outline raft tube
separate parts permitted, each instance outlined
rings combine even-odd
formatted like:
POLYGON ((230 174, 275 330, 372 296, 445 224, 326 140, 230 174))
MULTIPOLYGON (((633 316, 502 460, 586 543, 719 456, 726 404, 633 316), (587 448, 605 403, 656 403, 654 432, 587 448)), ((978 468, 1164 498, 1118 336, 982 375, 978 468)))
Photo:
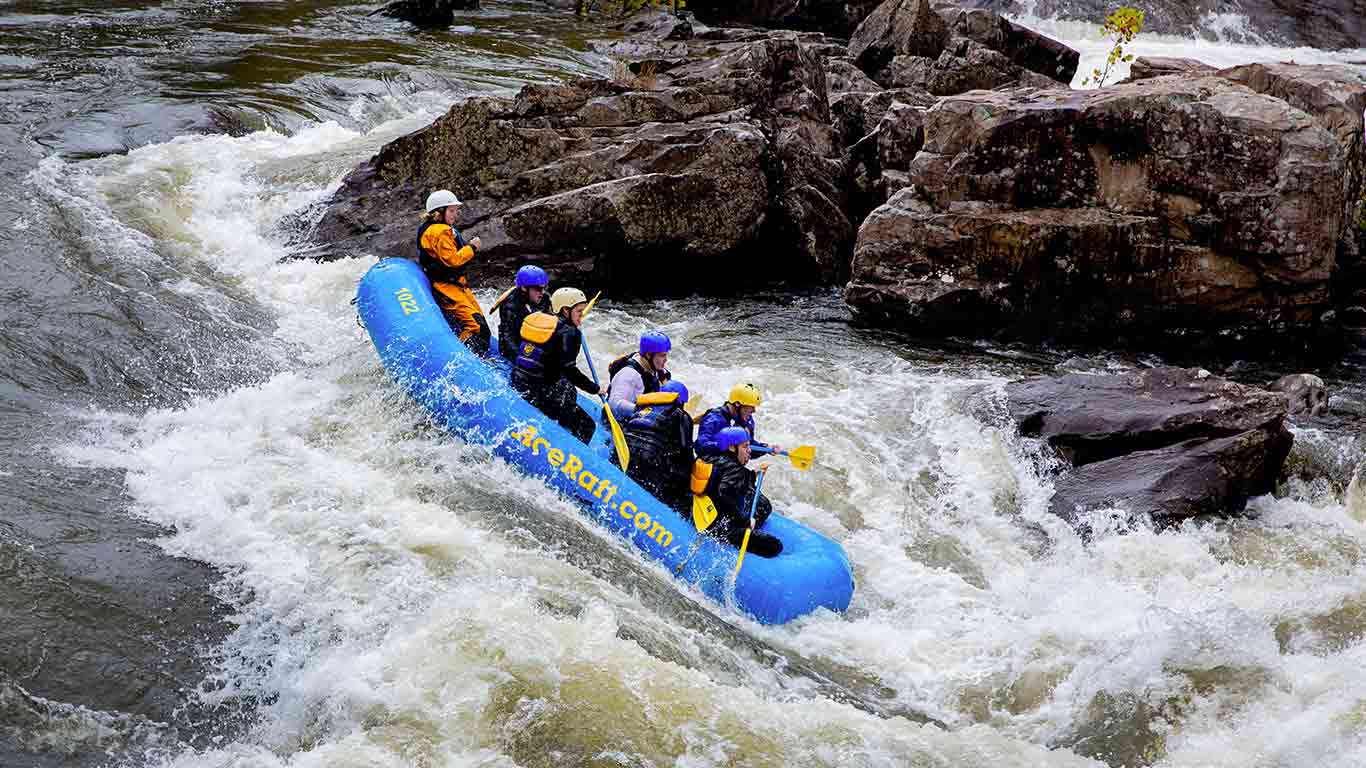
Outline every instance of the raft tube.
MULTIPOLYGON (((600 424, 590 448, 520 397, 510 386, 505 373, 468 350, 452 333, 432 297, 430 283, 412 260, 391 257, 374 265, 359 282, 357 302, 360 317, 387 371, 443 428, 464 441, 489 446, 497 456, 577 502, 588 517, 622 537, 677 578, 696 587, 710 599, 733 607, 763 624, 781 624, 821 608, 843 613, 849 605, 855 585, 850 565, 841 544, 775 512, 762 528, 783 541, 783 551, 774 559, 747 555, 737 580, 731 582, 738 550, 696 531, 690 519, 669 508, 628 477, 607 458, 605 427, 600 424)), ((601 406, 594 401, 593 419, 600 422, 601 406)))

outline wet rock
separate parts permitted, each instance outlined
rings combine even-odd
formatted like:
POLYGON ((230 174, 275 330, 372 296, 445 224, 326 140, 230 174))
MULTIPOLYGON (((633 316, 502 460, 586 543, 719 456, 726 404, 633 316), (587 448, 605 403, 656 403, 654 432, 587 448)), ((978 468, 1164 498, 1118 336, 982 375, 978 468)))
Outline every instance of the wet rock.
POLYGON ((515 99, 475 98, 457 105, 431 126, 391 142, 346 178, 319 222, 315 236, 327 244, 327 257, 350 253, 409 256, 420 204, 432 187, 450 187, 465 201, 463 227, 485 243, 471 274, 504 273, 528 258, 546 266, 561 280, 590 281, 620 294, 677 294, 699 289, 733 290, 748 282, 837 280, 846 275, 854 228, 845 214, 843 146, 833 126, 819 36, 739 30, 709 30, 686 41, 655 42, 650 73, 639 61, 624 78, 524 87, 515 99), (640 280, 641 263, 688 263, 666 281, 640 280))
POLYGON ((1294 414, 1307 413, 1313 416, 1320 416, 1326 409, 1330 398, 1322 378, 1311 374, 1291 374, 1282 377, 1270 385, 1268 389, 1280 392, 1285 396, 1289 413, 1294 414))
POLYGON ((979 9, 941 8, 937 10, 945 20, 953 36, 970 40, 1001 54, 1014 65, 1064 85, 1071 84, 1078 67, 1080 55, 1078 51, 1026 27, 1016 24, 993 12, 979 9))
POLYGON ((973 90, 987 90, 1020 85, 1045 88, 1056 86, 1057 82, 1015 64, 1002 53, 965 38, 955 38, 945 50, 935 59, 919 56, 897 56, 882 73, 889 87, 916 89, 938 96, 954 95, 973 90))
POLYGON ((1216 72, 1216 68, 1194 59, 1186 58, 1162 57, 1137 57, 1132 63, 1128 81, 1135 81, 1170 75, 1205 76, 1216 72))
POLYGON ((1012 383, 1007 388, 1010 413, 1024 436, 1043 438, 1073 465, 1079 466, 1136 452, 1174 445, 1191 439, 1233 436, 1251 430, 1280 431, 1287 407, 1280 394, 1218 378, 1201 369, 1155 368, 1117 375, 1071 374, 1058 377, 1036 377, 1012 383))
POLYGON ((1045 439, 1071 466, 1056 480, 1052 511, 1076 523, 1079 511, 1115 506, 1135 515, 1149 515, 1169 520, 1200 514, 1232 514, 1241 510, 1249 497, 1271 492, 1293 441, 1285 425, 1286 403, 1280 394, 1219 379, 1200 369, 1159 368, 1118 375, 1075 374, 1027 379, 1007 386, 1009 412, 1024 436, 1045 439))
POLYGON ((1148 79, 1096 91, 1049 90, 977 91, 942 99, 924 115, 924 147, 909 167, 907 186, 871 215, 860 228, 846 299, 861 318, 932 333, 1122 339, 1150 344, 1175 332, 1207 337, 1284 328, 1312 329, 1331 304, 1330 282, 1343 226, 1344 188, 1325 179, 1340 179, 1349 166, 1338 140, 1305 112, 1219 77, 1148 79))
POLYGON ((686 6, 709 24, 739 23, 786 29, 817 31, 844 38, 849 37, 860 23, 876 8, 880 0, 739 0, 691 0, 686 6))
POLYGON ((454 10, 479 9, 479 0, 394 0, 377 11, 378 14, 408 21, 421 27, 447 27, 454 23, 454 10))
POLYGON ((860 68, 878 82, 885 84, 891 80, 886 70, 896 56, 916 56, 937 59, 949 43, 950 33, 947 22, 933 9, 930 0, 885 0, 856 30, 850 41, 849 54, 860 68))
POLYGON ((1261 93, 1276 97, 1307 113, 1335 137, 1343 151, 1344 171, 1333 177, 1343 188, 1342 233, 1339 239, 1334 291, 1339 298, 1339 306, 1354 302, 1353 294, 1366 290, 1366 256, 1361 247, 1366 230, 1357 226, 1359 201, 1366 197, 1366 134, 1363 130, 1363 114, 1366 110, 1366 74, 1350 67, 1337 65, 1298 65, 1287 63, 1245 65, 1219 71, 1219 76, 1235 81, 1261 93))

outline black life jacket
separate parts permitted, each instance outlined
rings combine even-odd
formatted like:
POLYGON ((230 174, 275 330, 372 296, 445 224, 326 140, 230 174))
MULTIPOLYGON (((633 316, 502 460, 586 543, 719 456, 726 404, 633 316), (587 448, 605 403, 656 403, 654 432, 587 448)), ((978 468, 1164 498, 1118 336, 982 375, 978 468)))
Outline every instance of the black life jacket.
MULTIPOLYGON (((431 283, 449 283, 459 285, 465 285, 465 267, 451 267, 446 264, 422 247, 422 238, 429 227, 443 224, 445 222, 423 221, 419 228, 416 239, 418 263, 425 273, 431 283)), ((451 227, 458 249, 467 246, 460 232, 453 227, 451 227)))
MULTIPOLYGON (((689 418, 678 403, 676 393, 652 393, 641 395, 637 400, 637 412, 621 425, 632 455, 631 467, 648 468, 658 474, 679 474, 680 455, 687 453, 687 460, 691 461, 691 427, 687 424, 680 424, 680 420, 689 418)), ((681 470, 685 474, 690 467, 684 463, 681 470)))
POLYGON ((500 324, 499 348, 504 357, 510 361, 515 361, 520 347, 521 332, 524 321, 533 312, 550 313, 550 303, 547 296, 543 296, 541 302, 533 307, 527 303, 524 289, 514 288, 514 293, 507 298, 499 308, 500 324))
POLYGON ((659 392, 662 382, 669 380, 666 373, 662 379, 660 374, 647 372, 644 366, 637 359, 637 353, 631 353, 617 358, 610 363, 608 369, 608 381, 614 378, 618 372, 629 365, 639 373, 644 384, 643 394, 650 394, 659 392))
POLYGON ((549 348, 561 321, 556 316, 541 312, 535 312, 528 315, 523 321, 520 330, 521 340, 517 355, 513 363, 513 383, 522 386, 531 386, 545 383, 550 373, 550 367, 555 361, 546 359, 555 355, 549 348))

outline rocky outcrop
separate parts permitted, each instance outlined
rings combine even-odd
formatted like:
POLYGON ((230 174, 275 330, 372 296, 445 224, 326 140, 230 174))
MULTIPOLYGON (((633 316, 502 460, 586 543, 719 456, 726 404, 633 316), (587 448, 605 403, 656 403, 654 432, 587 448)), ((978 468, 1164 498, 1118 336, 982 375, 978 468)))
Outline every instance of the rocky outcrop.
MULTIPOLYGON (((1146 14, 1144 32, 1202 37, 1213 40, 1253 43, 1269 42, 1329 49, 1366 47, 1366 0, 1157 0, 1141 5, 1146 14), (1246 20, 1245 24, 1236 23, 1241 18, 1246 20)), ((1016 14, 1026 11, 1037 17, 1087 21, 1098 24, 1117 6, 1108 0, 982 0, 962 0, 962 5, 1016 14)))
POLYGON ((558 279, 588 281, 619 293, 675 294, 695 290, 736 290, 748 281, 837 281, 844 276, 854 228, 844 213, 844 164, 830 113, 825 69, 817 51, 824 39, 787 33, 738 33, 721 30, 666 44, 650 62, 656 71, 621 81, 595 80, 525 87, 515 99, 477 98, 458 104, 431 126, 394 141, 348 176, 328 207, 315 234, 333 254, 409 255, 420 202, 432 188, 450 187, 465 201, 464 228, 484 241, 473 271, 508 271, 515 262, 532 261, 553 267, 558 279), (640 280, 642 263, 678 264, 665 281, 640 280))
POLYGON ((1079 53, 1058 42, 1009 21, 994 12, 931 4, 930 0, 886 0, 859 26, 850 42, 849 52, 856 64, 884 87, 912 87, 937 95, 951 95, 978 88, 995 88, 1018 83, 1041 86, 1070 83, 1079 62, 1079 53))
POLYGON ((375 12, 381 15, 402 19, 423 27, 447 27, 454 23, 454 11, 475 9, 479 8, 479 0, 394 0, 375 12))
POLYGON ((691 0, 686 7, 708 24, 752 24, 766 27, 820 32, 843 38, 849 37, 857 26, 872 12, 881 0, 691 0))
POLYGON ((1346 204, 1342 178, 1350 163, 1338 138, 1313 117, 1283 101, 1220 78, 1166 77, 1092 91, 1048 90, 969 93, 942 99, 924 114, 924 145, 909 169, 907 186, 869 216, 860 229, 846 299, 861 317, 932 333, 1043 336, 1156 342, 1148 335, 1196 330, 1208 335, 1313 325, 1331 305, 1330 287, 1346 204))
POLYGON ((885 0, 858 28, 849 42, 849 54, 860 68, 878 82, 886 85, 891 79, 888 69, 897 56, 912 56, 935 59, 943 52, 950 40, 948 25, 932 6, 931 0, 885 0))
POLYGON ((1293 441, 1285 425, 1286 403, 1279 394, 1222 380, 1198 369, 1158 368, 1120 375, 1073 374, 1029 379, 1007 385, 1008 409, 1023 436, 1044 439, 1069 465, 1055 481, 1051 510, 1075 524, 1083 521, 1085 511, 1117 507, 1134 516, 1149 516, 1168 522, 1200 514, 1233 514, 1242 510, 1248 498, 1272 491, 1293 441))
POLYGON ((1366 306, 1366 253, 1362 252, 1362 229, 1357 225, 1359 203, 1366 195, 1366 132, 1362 121, 1366 110, 1366 73, 1344 66, 1273 64, 1244 65, 1220 71, 1220 76, 1244 85, 1258 92, 1278 98, 1308 114, 1335 137, 1343 152, 1343 171, 1325 182, 1336 181, 1343 188, 1342 232, 1339 238, 1334 290, 1338 305, 1348 317, 1366 306))

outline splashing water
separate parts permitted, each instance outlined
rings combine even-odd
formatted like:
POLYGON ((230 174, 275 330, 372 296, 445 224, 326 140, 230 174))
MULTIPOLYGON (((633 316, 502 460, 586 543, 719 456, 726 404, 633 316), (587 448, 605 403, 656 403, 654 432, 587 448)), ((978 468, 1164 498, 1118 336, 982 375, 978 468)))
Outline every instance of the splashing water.
MULTIPOLYGON (((982 351, 920 351, 873 332, 851 330, 839 298, 831 293, 601 307, 585 331, 598 357, 628 348, 641 328, 660 327, 676 341, 671 367, 708 406, 738 377, 757 381, 767 394, 758 429, 770 441, 819 445, 818 468, 802 474, 775 469, 766 486, 780 509, 845 544, 859 583, 849 615, 816 614, 784 627, 761 627, 707 603, 582 518, 575 507, 475 447, 449 440, 388 382, 348 302, 369 261, 287 262, 281 219, 324 198, 350 168, 387 140, 432 119, 417 95, 355 128, 324 121, 296 131, 186 137, 80 163, 49 159, 30 177, 31 190, 98 230, 108 281, 204 315, 214 326, 249 329, 252 356, 182 402, 148 409, 95 407, 79 414, 89 431, 57 452, 70 465, 122 471, 136 513, 175 530, 160 545, 219 568, 233 627, 199 696, 208 704, 254 701, 251 722, 211 749, 128 738, 122 763, 176 766, 673 765, 1350 766, 1366 764, 1366 536, 1357 491, 1257 499, 1241 521, 1098 536, 1087 546, 1047 510, 1047 457, 1004 425, 1003 383, 1054 364, 982 351)), ((1231 61, 1246 50, 1210 45, 1231 61)), ((480 286, 485 305, 502 286, 480 286)))

